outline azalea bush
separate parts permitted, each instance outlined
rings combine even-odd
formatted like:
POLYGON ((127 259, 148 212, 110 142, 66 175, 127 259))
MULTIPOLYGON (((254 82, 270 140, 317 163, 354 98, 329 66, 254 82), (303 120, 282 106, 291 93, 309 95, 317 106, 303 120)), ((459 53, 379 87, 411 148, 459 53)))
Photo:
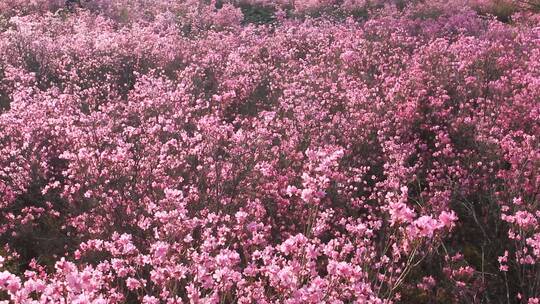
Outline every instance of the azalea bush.
POLYGON ((515 3, 509 16, 501 19, 493 9, 501 2, 475 1, 344 1, 322 0, 269 1, 162 1, 158 0, 0 1, 0 303, 426 303, 540 303, 540 18, 533 2, 515 3))

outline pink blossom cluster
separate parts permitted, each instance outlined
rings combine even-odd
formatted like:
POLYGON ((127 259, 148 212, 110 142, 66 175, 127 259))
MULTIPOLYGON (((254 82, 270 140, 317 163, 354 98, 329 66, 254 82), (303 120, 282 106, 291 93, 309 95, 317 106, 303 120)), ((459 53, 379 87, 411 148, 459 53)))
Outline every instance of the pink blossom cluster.
POLYGON ((144 0, 0 1, 0 303, 374 303, 540 303, 540 19, 537 12, 524 6, 505 23, 479 9, 478 1, 344 1, 322 0, 269 1, 150 1, 144 0))

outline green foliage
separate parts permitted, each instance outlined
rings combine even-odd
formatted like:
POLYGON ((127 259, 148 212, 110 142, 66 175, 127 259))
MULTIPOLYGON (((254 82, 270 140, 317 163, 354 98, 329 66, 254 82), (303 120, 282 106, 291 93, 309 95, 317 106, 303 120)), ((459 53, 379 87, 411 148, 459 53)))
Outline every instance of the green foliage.
POLYGON ((274 12, 275 14, 275 9, 271 7, 267 7, 259 5, 254 5, 246 3, 241 3, 240 8, 244 16, 243 24, 266 24, 273 23, 275 20, 274 12))

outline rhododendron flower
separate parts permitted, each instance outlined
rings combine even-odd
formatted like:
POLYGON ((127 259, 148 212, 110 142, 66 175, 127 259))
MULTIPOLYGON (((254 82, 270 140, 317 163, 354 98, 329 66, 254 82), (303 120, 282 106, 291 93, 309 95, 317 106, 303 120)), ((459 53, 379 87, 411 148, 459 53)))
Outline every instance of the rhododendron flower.
POLYGON ((127 286, 129 290, 134 290, 140 287, 141 286, 140 282, 136 279, 132 278, 128 278, 126 281, 126 286, 127 286))
POLYGON ((325 0, 115 1, 13 0, 0 3, 0 303, 307 303, 357 303, 380 304, 424 302, 475 303, 510 302, 537 303, 540 296, 540 238, 538 192, 540 181, 540 40, 538 0, 414 0, 325 0))
POLYGON ((439 220, 441 224, 442 225, 447 228, 452 228, 455 226, 455 222, 456 222, 458 218, 457 217, 453 211, 447 212, 448 211, 443 211, 439 216, 439 220))
POLYGON ((416 232, 419 236, 424 237, 432 237, 434 233, 439 227, 438 222, 430 216, 425 215, 427 216, 422 216, 415 220, 413 224, 416 228, 416 232))
POLYGON ((508 251, 505 251, 503 256, 498 257, 498 261, 500 265, 499 268, 500 271, 506 272, 510 269, 509 268, 507 264, 508 260, 508 251))

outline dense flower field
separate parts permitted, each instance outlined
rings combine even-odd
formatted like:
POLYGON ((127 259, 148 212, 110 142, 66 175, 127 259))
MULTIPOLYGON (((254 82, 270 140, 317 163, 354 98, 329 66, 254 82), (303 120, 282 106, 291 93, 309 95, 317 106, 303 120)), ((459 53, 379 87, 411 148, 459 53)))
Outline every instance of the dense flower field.
POLYGON ((540 303, 540 15, 535 1, 442 1, 296 0, 292 1, 40 0, 0 0, 0 303, 400 303, 540 303))

